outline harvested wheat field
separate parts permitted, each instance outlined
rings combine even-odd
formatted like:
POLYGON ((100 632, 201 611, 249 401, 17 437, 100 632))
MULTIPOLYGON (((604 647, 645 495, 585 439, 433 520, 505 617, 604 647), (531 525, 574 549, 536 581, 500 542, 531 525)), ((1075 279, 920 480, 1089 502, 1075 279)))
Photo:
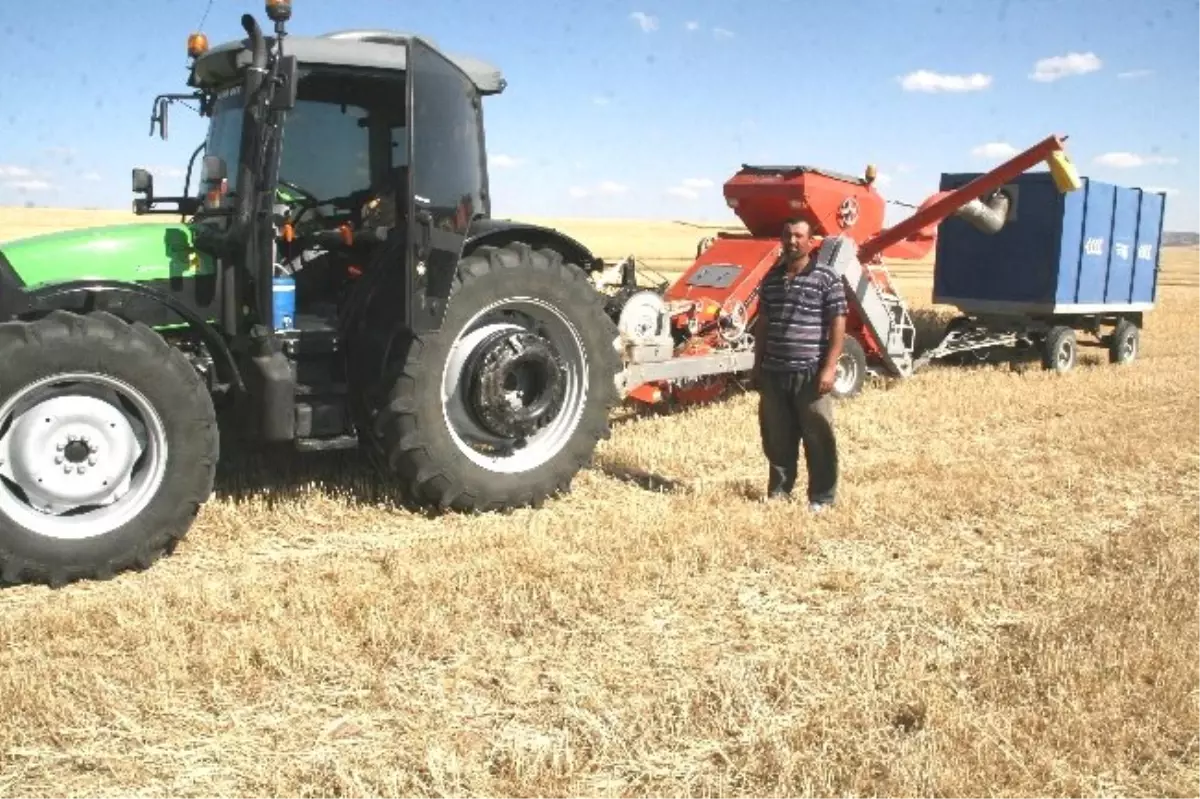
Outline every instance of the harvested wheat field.
MULTIPOLYGON (((838 508, 813 518, 803 507, 760 503, 765 476, 751 394, 676 415, 616 416, 613 436, 567 498, 509 515, 434 518, 390 506, 387 490, 351 455, 229 463, 215 495, 179 551, 146 572, 54 590, 31 586, 0 591, 0 795, 14 795, 888 795, 1196 795, 1198 780, 1198 453, 1197 251, 1167 250, 1159 307, 1149 315, 1137 363, 1108 366, 1103 350, 1082 349, 1078 370, 1057 379, 1033 363, 932 367, 907 382, 872 385, 836 410, 844 476, 838 508)), ((664 268, 687 261, 704 230, 663 224, 664 240, 627 246, 622 230, 561 223, 607 258, 638 251, 664 268)), ((901 288, 927 321, 950 310, 928 307, 930 266, 897 267, 901 288)), ((0 241, 19 232, 0 219, 0 241)))

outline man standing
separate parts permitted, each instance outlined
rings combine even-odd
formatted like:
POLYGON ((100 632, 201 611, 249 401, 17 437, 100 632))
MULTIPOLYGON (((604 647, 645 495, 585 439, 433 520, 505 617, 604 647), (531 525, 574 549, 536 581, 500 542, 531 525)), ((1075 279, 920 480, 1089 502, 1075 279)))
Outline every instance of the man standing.
POLYGON ((769 462, 768 497, 790 497, 796 479, 800 447, 803 443, 808 480, 807 494, 811 510, 818 511, 834 503, 838 479, 838 454, 833 425, 831 392, 842 345, 847 307, 841 276, 813 262, 810 223, 794 218, 783 225, 781 258, 765 277, 760 290, 758 317, 755 326, 755 356, 753 375, 760 394, 759 419, 763 450, 769 462))

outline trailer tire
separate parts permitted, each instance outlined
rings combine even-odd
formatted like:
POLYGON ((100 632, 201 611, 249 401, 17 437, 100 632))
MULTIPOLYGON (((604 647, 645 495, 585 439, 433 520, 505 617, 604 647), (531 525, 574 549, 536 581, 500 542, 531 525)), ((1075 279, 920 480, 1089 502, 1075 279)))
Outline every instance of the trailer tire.
POLYGON ((35 321, 0 323, 0 462, 0 525, 0 577, 5 583, 36 582, 58 587, 80 579, 105 579, 132 568, 147 568, 184 538, 201 507, 211 494, 220 448, 212 397, 186 356, 149 328, 100 311, 84 315, 55 311, 35 321), (127 490, 117 496, 110 483, 128 478, 127 490), (57 381, 86 386, 80 391, 49 386, 57 381), (60 510, 60 515, 47 515, 33 503, 60 510), (65 513, 70 507, 94 509, 74 516, 65 513))
POLYGON ((1132 362, 1136 359, 1140 345, 1140 332, 1137 325, 1127 319, 1121 319, 1116 325, 1109 342, 1109 361, 1114 364, 1127 364, 1132 362))
POLYGON ((842 399, 855 397, 860 393, 867 373, 867 362, 865 352, 859 342, 854 336, 846 335, 843 340, 842 350, 837 362, 834 385, 831 393, 834 397, 842 399))
POLYGON ((583 270, 555 251, 519 243, 480 247, 460 261, 441 328, 435 332, 409 335, 406 351, 400 355, 396 376, 385 384, 386 398, 371 428, 389 470, 403 481, 403 492, 419 504, 466 512, 503 510, 540 504, 549 497, 568 490, 576 474, 589 462, 598 443, 610 435, 608 415, 619 398, 615 381, 621 365, 615 343, 618 328, 605 311, 605 297, 595 290, 583 270), (528 446, 493 459, 475 450, 469 442, 519 440, 527 433, 528 446), (506 311, 536 317, 543 336, 519 332, 513 321, 495 321, 491 315, 506 311), (522 379, 537 397, 520 409, 508 405, 522 379))
POLYGON ((1064 326, 1055 326, 1048 332, 1043 342, 1042 353, 1043 366, 1047 369, 1061 374, 1068 372, 1075 366, 1077 359, 1077 341, 1074 329, 1064 326))

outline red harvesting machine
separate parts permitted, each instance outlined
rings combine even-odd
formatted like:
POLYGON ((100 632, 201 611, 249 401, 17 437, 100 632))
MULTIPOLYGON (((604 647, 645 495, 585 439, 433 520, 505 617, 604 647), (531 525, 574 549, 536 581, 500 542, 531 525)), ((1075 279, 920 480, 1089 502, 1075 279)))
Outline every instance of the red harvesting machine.
POLYGON ((781 232, 787 218, 808 219, 816 242, 815 259, 842 276, 850 309, 834 393, 842 397, 856 393, 868 371, 901 378, 912 375, 914 327, 906 304, 889 277, 882 259, 921 259, 933 249, 939 222, 956 215, 989 234, 1002 229, 1011 201, 1004 184, 1042 161, 1047 164, 1060 191, 1069 191, 1081 185, 1064 149, 1065 137, 1050 136, 961 188, 929 196, 910 217, 890 228, 883 229, 885 199, 875 190, 873 167, 860 178, 807 166, 744 166, 723 185, 724 199, 746 227, 745 233, 721 233, 701 243, 695 262, 665 290, 637 289, 631 261, 623 265, 618 324, 625 367, 617 382, 624 397, 649 404, 670 400, 684 405, 710 400, 722 394, 730 377, 750 370, 753 364, 753 329, 760 283, 781 254, 781 232))

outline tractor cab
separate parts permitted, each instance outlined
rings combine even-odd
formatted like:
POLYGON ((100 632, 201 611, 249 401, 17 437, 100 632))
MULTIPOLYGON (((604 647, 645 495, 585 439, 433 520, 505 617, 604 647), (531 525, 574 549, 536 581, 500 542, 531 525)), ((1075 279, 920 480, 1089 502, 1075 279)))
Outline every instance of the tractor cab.
MULTIPOLYGON (((196 89, 208 124, 200 183, 193 197, 174 198, 199 232, 196 245, 243 267, 225 305, 252 309, 245 319, 225 318, 226 331, 236 335, 254 327, 282 333, 315 316, 328 322, 344 312, 353 287, 379 260, 379 249, 389 244, 389 266, 418 273, 458 260, 471 222, 491 217, 481 99, 506 87, 498 70, 473 58, 447 56, 426 40, 393 31, 357 30, 310 36, 284 34, 279 3, 267 4, 276 23, 276 36, 261 36, 250 17, 244 18, 249 38, 208 48, 204 37, 188 39, 192 64, 189 85, 196 89), (281 282, 294 283, 294 314, 275 313, 271 288, 281 282)), ((156 106, 165 136, 165 110, 159 100, 156 106)))

